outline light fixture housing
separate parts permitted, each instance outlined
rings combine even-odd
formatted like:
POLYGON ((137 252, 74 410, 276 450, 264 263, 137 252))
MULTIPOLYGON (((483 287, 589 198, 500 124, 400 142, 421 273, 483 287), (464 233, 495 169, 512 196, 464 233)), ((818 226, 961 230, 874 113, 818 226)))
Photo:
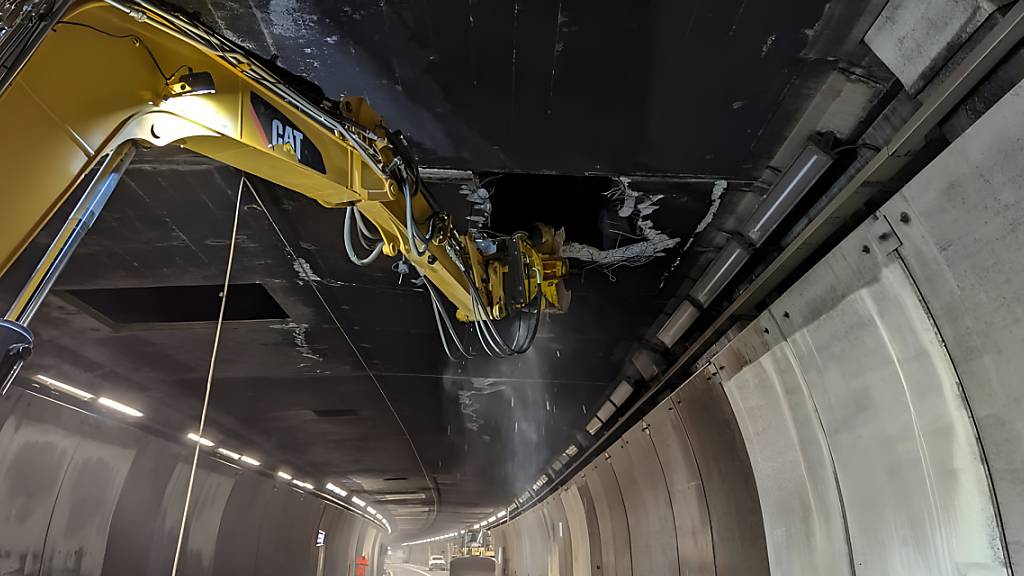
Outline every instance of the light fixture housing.
POLYGON ((95 397, 95 395, 79 389, 43 375, 37 375, 32 378, 37 382, 43 384, 51 388, 68 394, 87 401, 95 397))
POLYGON ((833 162, 833 156, 813 139, 808 143, 795 160, 782 174, 766 195, 743 227, 744 233, 755 247, 760 246, 782 220, 786 216, 833 162))
POLYGON ((657 337, 665 346, 670 347, 674 345, 678 340, 692 325, 696 321, 700 314, 700 310, 689 301, 685 299, 676 309, 658 332, 657 337))
POLYGON ((734 239, 730 239, 725 245, 708 268, 702 275, 690 292, 690 296, 702 306, 706 308, 734 277, 742 266, 746 263, 750 256, 750 252, 734 239))
POLYGON ((197 72, 188 67, 188 72, 180 76, 174 81, 168 83, 165 98, 166 99, 184 96, 191 96, 216 93, 216 89, 212 73, 203 71, 197 72))
POLYGON ((214 442, 211 441, 194 433, 188 433, 187 438, 193 442, 198 442, 201 446, 211 447, 215 445, 214 442))
POLYGON ((260 466, 261 462, 257 460, 246 455, 242 455, 240 458, 241 461, 247 464, 254 466, 260 466))
POLYGON ((293 477, 289 474, 283 471, 277 471, 277 476, 287 481, 293 480, 293 477))
POLYGON ((238 460, 242 458, 241 454, 222 448, 217 448, 217 452, 224 456, 234 460, 238 460))
POLYGON ((96 401, 100 404, 130 416, 135 417, 142 417, 144 414, 136 409, 124 404, 105 397, 101 397, 96 401))
POLYGON ((347 491, 329 482, 326 485, 326 489, 340 496, 344 497, 348 495, 347 491))

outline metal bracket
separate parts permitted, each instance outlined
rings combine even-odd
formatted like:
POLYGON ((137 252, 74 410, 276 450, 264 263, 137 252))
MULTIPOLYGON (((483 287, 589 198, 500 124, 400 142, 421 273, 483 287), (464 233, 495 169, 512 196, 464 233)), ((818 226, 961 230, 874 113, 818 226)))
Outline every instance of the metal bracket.
POLYGON ((879 250, 880 253, 886 254, 890 254, 898 249, 902 245, 902 241, 889 221, 887 217, 883 215, 879 215, 878 219, 870 226, 870 234, 873 242, 879 250))

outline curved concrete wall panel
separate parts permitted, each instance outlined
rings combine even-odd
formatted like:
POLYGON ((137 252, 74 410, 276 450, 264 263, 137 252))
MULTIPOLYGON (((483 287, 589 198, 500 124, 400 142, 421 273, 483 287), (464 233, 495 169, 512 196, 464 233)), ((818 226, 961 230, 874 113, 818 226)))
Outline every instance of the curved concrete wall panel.
POLYGON ((716 572, 717 576, 743 576, 769 574, 769 567, 763 525, 757 490, 741 433, 717 373, 710 367, 695 374, 672 398, 686 430, 701 474, 709 514, 716 572))
POLYGON ((42 574, 62 574, 97 575, 101 573, 111 517, 126 474, 130 466, 135 447, 130 439, 121 439, 109 429, 87 425, 61 480, 60 490, 53 505, 43 551, 42 574))
POLYGON ((850 574, 852 569, 842 508, 830 453, 823 429, 806 383, 799 372, 793 352, 770 316, 762 316, 715 358, 715 363, 725 380, 725 387, 744 437, 756 481, 763 515, 770 563, 775 573, 797 575, 850 574))
POLYGON ((609 450, 610 461, 618 479, 627 515, 634 574, 679 574, 678 556, 675 552, 677 540, 674 521, 666 483, 657 454, 645 426, 633 428, 609 450))
MULTIPOLYGON (((11 412, 0 432, 0 498, 4 508, 0 518, 0 573, 18 576, 39 574, 43 555, 43 547, 52 511, 58 496, 62 480, 77 447, 81 421, 69 412, 52 413, 42 400, 20 405, 21 410, 11 412)), ((18 391, 12 390, 9 395, 14 396, 18 391)))
POLYGON ((824 429, 846 511, 853 561, 866 572, 957 574, 967 565, 982 573, 1000 574, 1003 558, 991 494, 975 432, 954 369, 898 253, 899 243, 884 217, 859 228, 770 308, 793 350, 801 377, 806 381, 824 429))
POLYGON ((561 493, 560 497, 566 512, 566 520, 571 537, 572 553, 572 567, 571 574, 587 574, 595 570, 591 562, 591 539, 583 502, 577 483, 570 483, 561 493))
MULTIPOLYGON (((189 521, 183 543, 183 553, 179 563, 179 571, 184 574, 195 575, 214 575, 214 563, 223 513, 235 483, 234 475, 219 465, 210 467, 210 463, 204 462, 197 468, 190 506, 189 521)), ((181 504, 184 500, 191 460, 180 458, 163 499, 164 504, 156 517, 161 529, 161 538, 153 543, 152 549, 162 560, 157 564, 163 567, 172 567, 174 550, 180 526, 181 514, 181 504)))
POLYGON ((267 515, 267 508, 259 503, 270 499, 273 487, 257 478, 247 475, 238 478, 226 504, 221 523, 228 529, 219 532, 217 546, 224 553, 216 554, 214 574, 253 574, 256 570, 260 529, 267 515))
POLYGON ((675 527, 677 553, 681 576, 701 576, 714 573, 715 568, 711 529, 703 483, 686 431, 676 409, 676 399, 671 399, 653 410, 645 418, 665 476, 675 527))
MULTIPOLYGON (((111 521, 104 558, 104 570, 111 574, 128 574, 134 572, 145 576, 167 574, 170 569, 177 532, 177 525, 172 527, 163 517, 168 511, 164 508, 169 483, 176 466, 180 465, 177 458, 168 458, 166 452, 162 450, 163 442, 148 437, 142 439, 122 487, 111 521)), ((12 406, 16 404, 21 408, 25 403, 10 402, 12 406)), ((180 503, 176 514, 181 512, 180 503)))
MULTIPOLYGON (((0 400, 0 503, 0 574, 7 576, 166 576, 171 570, 192 453, 188 447, 159 440, 121 424, 74 410, 16 388, 0 400)), ((339 532, 366 535, 363 551, 375 564, 382 535, 372 523, 259 474, 203 457, 197 470, 178 574, 193 576, 251 574, 315 574, 318 553, 313 543, 322 517, 330 510, 339 532)), ((339 538, 336 546, 328 535, 328 547, 337 546, 340 554, 355 557, 351 539, 339 538)))
POLYGON ((1024 417, 1024 353, 1024 258, 1020 257, 1024 241, 1024 202, 1020 191, 1024 188, 1024 164, 1020 159, 1021 141, 1024 136, 1024 85, 1017 85, 882 209, 902 242, 899 250, 941 334, 967 398, 985 452, 1003 526, 1009 557, 1016 572, 1024 572, 1024 417))
POLYGON ((572 534, 561 498, 552 498, 547 500, 542 508, 546 519, 551 545, 553 549, 549 559, 549 566, 548 575, 553 576, 571 576, 573 572, 572 551, 573 547, 572 534))
POLYGON ((605 458, 599 458, 590 465, 584 475, 595 501, 602 545, 602 566, 606 576, 633 576, 630 537, 627 518, 619 484, 610 463, 605 458))

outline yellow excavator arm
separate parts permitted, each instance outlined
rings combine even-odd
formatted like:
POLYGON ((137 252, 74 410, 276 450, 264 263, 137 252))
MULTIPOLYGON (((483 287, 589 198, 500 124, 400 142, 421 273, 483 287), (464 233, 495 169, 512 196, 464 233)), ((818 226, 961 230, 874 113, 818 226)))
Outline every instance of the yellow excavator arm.
MULTIPOLYGON (((362 98, 343 97, 338 101, 313 102, 251 55, 197 22, 144 2, 73 1, 0 95, 0 117, 7 137, 0 139, 0 162, 5 181, 0 218, 0 271, 1 275, 92 168, 125 144, 145 148, 178 145, 317 200, 324 207, 346 209, 345 238, 365 233, 377 242, 376 251, 392 257, 402 254, 429 282, 456 306, 459 320, 488 321, 503 318, 519 307, 561 309, 566 304, 560 282, 567 272, 557 236, 542 226, 535 235, 517 234, 480 251, 477 238, 455 233, 450 218, 432 202, 402 139, 390 131, 362 98), (363 218, 375 225, 371 232, 363 218)), ((17 319, 19 302, 7 318, 17 319)))

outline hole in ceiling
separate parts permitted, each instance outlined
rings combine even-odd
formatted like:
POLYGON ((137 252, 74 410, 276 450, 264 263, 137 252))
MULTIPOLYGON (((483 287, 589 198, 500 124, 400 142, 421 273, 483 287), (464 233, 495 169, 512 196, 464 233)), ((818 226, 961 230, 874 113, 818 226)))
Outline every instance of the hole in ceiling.
POLYGON ((408 477, 402 476, 397 476, 393 477, 386 477, 382 479, 385 481, 401 481, 408 480, 408 477))
POLYGON ((322 418, 337 418, 358 416, 360 414, 360 410, 356 409, 347 408, 345 409, 317 409, 311 410, 315 415, 322 418))
POLYGON ((544 222, 556 228, 565 227, 567 240, 605 249, 612 248, 623 243, 623 233, 627 238, 637 234, 629 220, 616 214, 616 205, 605 194, 617 186, 617 181, 609 177, 538 174, 481 174, 483 180, 493 177, 485 186, 491 193, 492 210, 491 227, 494 231, 508 234, 527 229, 537 223, 538 206, 543 206, 544 222))
MULTIPOLYGON (((111 321, 120 324, 210 322, 217 322, 220 306, 220 294, 223 286, 219 284, 89 289, 78 289, 62 291, 111 321)), ((289 316, 262 284, 256 283, 230 284, 225 312, 224 321, 268 320, 286 320, 289 316)))

